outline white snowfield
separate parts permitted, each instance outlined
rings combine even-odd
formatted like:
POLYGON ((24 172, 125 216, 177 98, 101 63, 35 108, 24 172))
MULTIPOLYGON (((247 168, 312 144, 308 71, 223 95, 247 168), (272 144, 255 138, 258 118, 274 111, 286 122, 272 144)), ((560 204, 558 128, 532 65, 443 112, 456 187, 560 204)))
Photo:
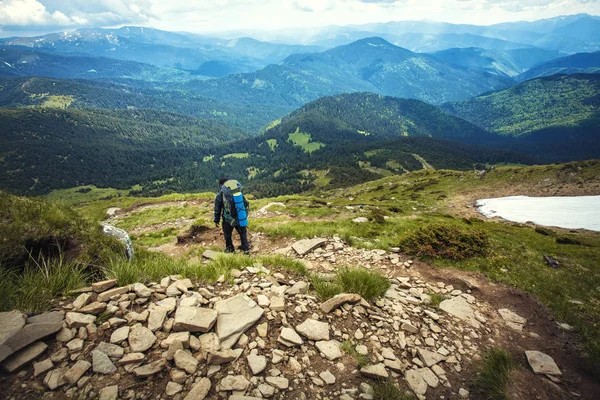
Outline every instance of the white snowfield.
POLYGON ((482 199, 477 201, 476 205, 481 213, 489 218, 500 217, 506 220, 520 223, 531 222, 538 225, 553 226, 570 229, 586 229, 600 232, 600 196, 556 197, 541 197, 513 196, 504 198, 482 199))

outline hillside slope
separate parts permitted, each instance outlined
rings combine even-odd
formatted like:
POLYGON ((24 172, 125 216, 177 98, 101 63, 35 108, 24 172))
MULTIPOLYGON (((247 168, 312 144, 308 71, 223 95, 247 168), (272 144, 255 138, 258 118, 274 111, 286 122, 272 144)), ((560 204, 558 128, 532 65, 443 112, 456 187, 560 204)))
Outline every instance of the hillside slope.
POLYGON ((2 149, 0 153, 0 187, 22 192, 43 193, 53 189, 70 187, 91 183, 103 186, 116 186, 125 189, 164 168, 171 168, 187 161, 201 150, 218 143, 243 137, 242 133, 218 122, 204 121, 189 117, 155 111, 64 110, 59 108, 12 108, 0 110, 2 149))
POLYGON ((100 81, 82 80, 65 80, 50 78, 26 77, 0 81, 0 107, 37 106, 44 105, 50 99, 58 97, 68 100, 65 106, 77 108, 91 108, 124 109, 136 108, 151 109, 187 115, 205 119, 218 120, 247 131, 249 135, 257 134, 263 126, 289 112, 292 108, 273 105, 268 106, 260 104, 237 105, 184 91, 164 90, 142 87, 136 83, 119 84, 100 81))
POLYGON ((560 58, 542 63, 516 77, 517 81, 524 81, 540 77, 543 77, 558 74, 579 74, 584 73, 591 74, 600 73, 600 50, 599 52, 589 53, 580 53, 565 57, 560 58))
POLYGON ((514 87, 456 103, 443 104, 443 109, 469 121, 480 127, 505 137, 512 137, 520 139, 512 144, 506 141, 508 147, 517 149, 521 146, 521 150, 538 155, 549 161, 563 161, 581 159, 600 158, 600 75, 560 75, 537 79, 525 82, 514 87))
POLYGON ((148 64, 138 62, 118 60, 100 57, 70 57, 57 54, 51 54, 23 47, 0 45, 0 77, 37 76, 43 76, 70 79, 99 79, 126 78, 141 79, 151 81, 160 81, 185 78, 189 80, 189 73, 173 69, 161 68, 148 64))

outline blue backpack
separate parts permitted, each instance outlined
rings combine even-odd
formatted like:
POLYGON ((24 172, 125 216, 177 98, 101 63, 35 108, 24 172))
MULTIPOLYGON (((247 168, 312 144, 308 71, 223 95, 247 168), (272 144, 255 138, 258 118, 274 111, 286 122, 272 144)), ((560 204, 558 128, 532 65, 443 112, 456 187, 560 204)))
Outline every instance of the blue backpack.
POLYGON ((245 227, 248 225, 247 212, 242 191, 242 184, 235 180, 228 180, 222 185, 221 192, 223 196, 224 210, 224 218, 230 225, 235 226, 245 227))

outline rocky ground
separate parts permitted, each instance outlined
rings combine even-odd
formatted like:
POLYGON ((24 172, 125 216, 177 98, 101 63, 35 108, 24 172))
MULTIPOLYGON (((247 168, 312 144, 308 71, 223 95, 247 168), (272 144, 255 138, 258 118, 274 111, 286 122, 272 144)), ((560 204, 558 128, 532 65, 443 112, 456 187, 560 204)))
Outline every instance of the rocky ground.
MULTIPOLYGON (((598 393, 598 384, 583 377, 577 367, 578 357, 571 357, 566 344, 570 334, 550 320, 542 309, 525 316, 521 303, 504 307, 497 289, 475 276, 447 279, 431 272, 426 265, 391 251, 354 249, 337 238, 315 238, 270 250, 306 261, 310 269, 326 274, 340 265, 359 265, 383 272, 393 283, 384 297, 370 303, 355 294, 344 294, 324 302, 317 300, 308 279, 275 265, 257 265, 233 272, 234 282, 220 281, 213 286, 170 275, 159 282, 118 287, 116 281, 99 282, 82 290, 74 299, 59 299, 53 312, 29 317, 17 311, 0 314, 0 361, 6 373, 0 379, 0 397, 10 399, 62 398, 87 399, 270 399, 373 399, 372 386, 377 379, 388 379, 420 398, 478 398, 471 386, 473 373, 485 348, 498 345, 520 353, 523 362, 515 386, 510 388, 512 398, 594 398, 598 393), (431 297, 439 295, 446 297, 436 308, 431 305, 431 297)), ((208 250, 203 257, 212 259, 217 254, 208 250)), ((257 245, 265 238, 254 236, 257 245)))

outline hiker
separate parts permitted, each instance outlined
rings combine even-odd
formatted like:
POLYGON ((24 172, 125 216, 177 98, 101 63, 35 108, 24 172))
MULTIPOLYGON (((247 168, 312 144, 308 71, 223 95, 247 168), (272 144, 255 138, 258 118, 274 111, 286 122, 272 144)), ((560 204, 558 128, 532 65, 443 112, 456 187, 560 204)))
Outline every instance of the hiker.
POLYGON ((234 227, 240 236, 241 244, 238 249, 242 250, 245 254, 249 254, 249 246, 247 238, 247 219, 246 215, 248 210, 249 204, 245 197, 241 193, 241 184, 234 180, 230 180, 222 177, 219 181, 219 192, 216 196, 214 206, 214 223, 217 228, 222 216, 222 227, 226 244, 225 253, 233 253, 235 250, 232 239, 234 227), (241 202, 235 200, 243 200, 243 207, 241 202))

